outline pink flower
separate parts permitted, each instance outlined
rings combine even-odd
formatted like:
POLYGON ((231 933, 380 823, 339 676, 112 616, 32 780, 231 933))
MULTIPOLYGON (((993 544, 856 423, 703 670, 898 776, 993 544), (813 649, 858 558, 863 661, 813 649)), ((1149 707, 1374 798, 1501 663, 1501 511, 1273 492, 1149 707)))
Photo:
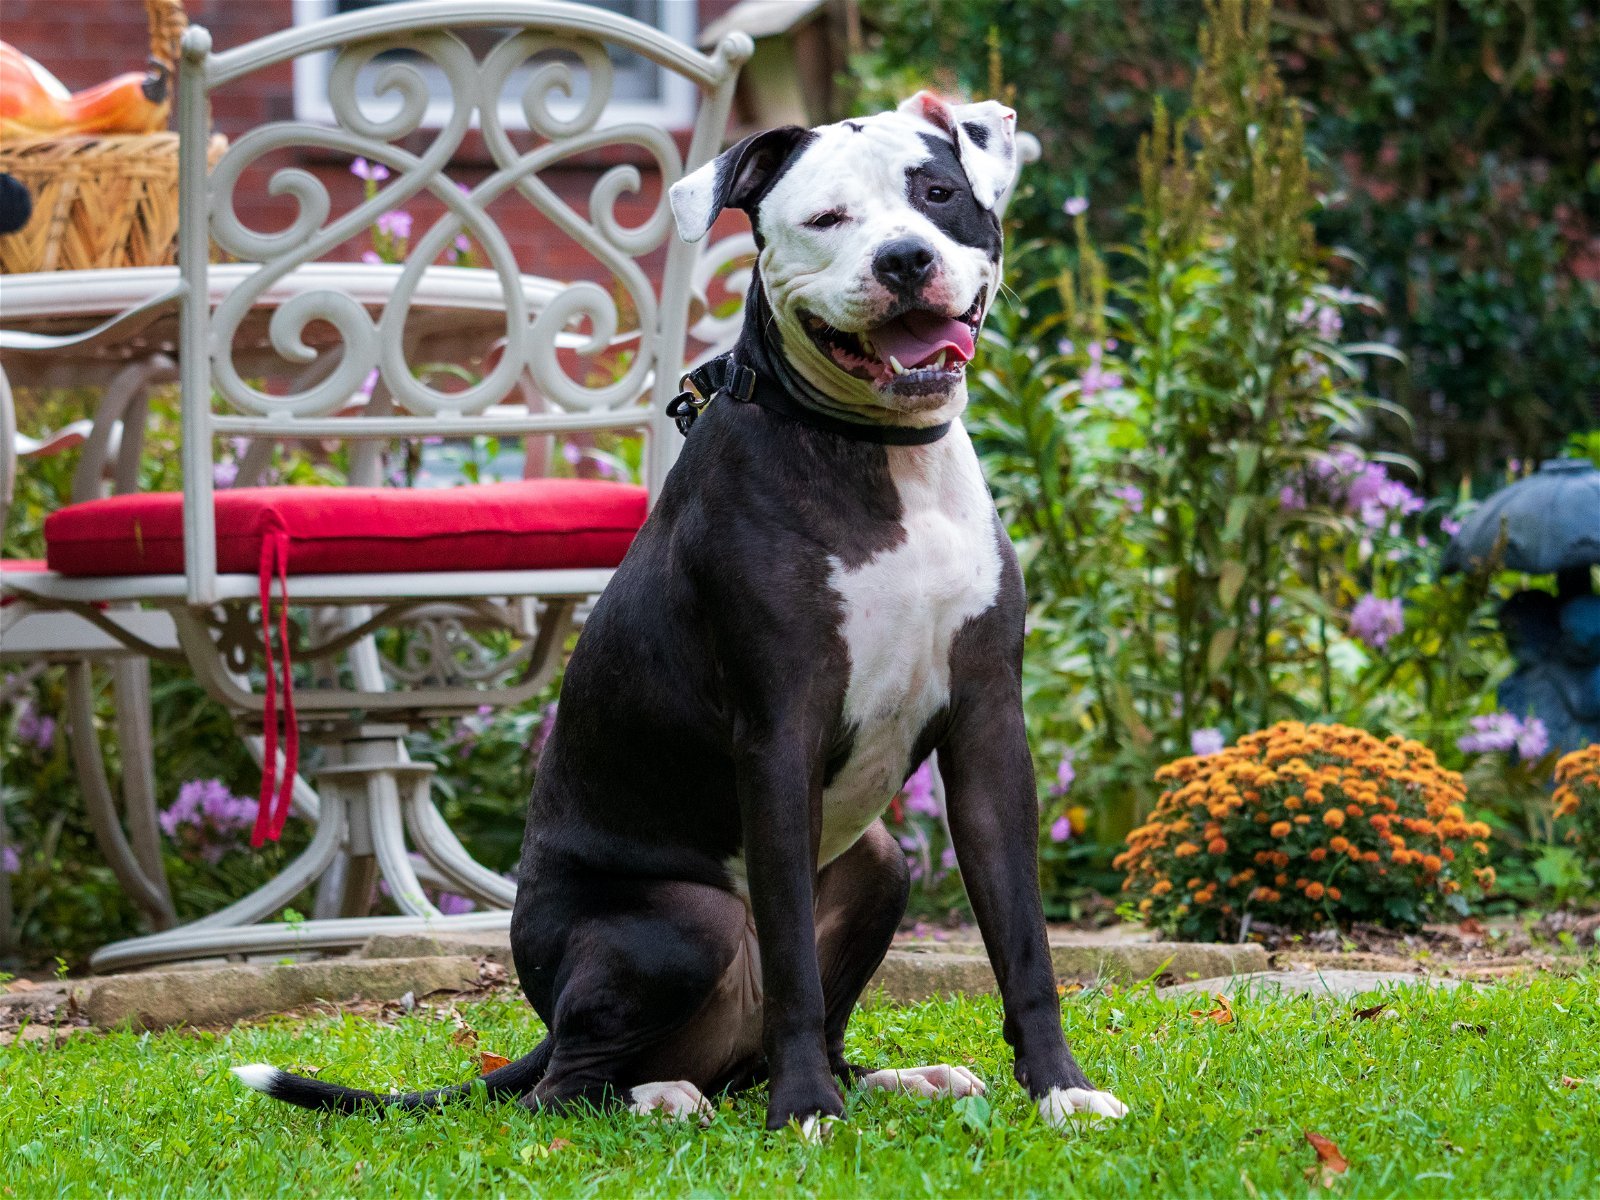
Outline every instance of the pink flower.
POLYGON ((1128 485, 1112 489, 1111 493, 1113 497, 1123 501, 1132 513, 1142 513, 1144 505, 1144 495, 1141 489, 1132 485, 1128 485))
POLYGON ((375 265, 383 263, 382 257, 375 251, 370 249, 363 252, 361 256, 361 261, 366 264, 371 265, 375 265))
POLYGON ((1076 217, 1086 213, 1089 207, 1089 202, 1087 198, 1082 196, 1075 196, 1067 198, 1062 207, 1065 214, 1069 216, 1076 217))
POLYGON ((381 233, 399 240, 409 239, 412 231, 413 221, 411 214, 403 210, 393 210, 377 217, 376 226, 381 233))
POLYGON ((1049 831, 1050 840, 1058 844, 1069 840, 1073 832, 1070 820, 1066 815, 1062 815, 1053 822, 1049 831))
POLYGON ((352 163, 349 169, 352 175, 369 182, 381 182, 389 178, 390 173, 386 167, 380 164, 369 163, 364 157, 357 157, 352 163))
POLYGON ((934 794, 931 765, 925 760, 908 779, 905 784, 903 790, 908 810, 925 816, 937 816, 939 810, 934 794))

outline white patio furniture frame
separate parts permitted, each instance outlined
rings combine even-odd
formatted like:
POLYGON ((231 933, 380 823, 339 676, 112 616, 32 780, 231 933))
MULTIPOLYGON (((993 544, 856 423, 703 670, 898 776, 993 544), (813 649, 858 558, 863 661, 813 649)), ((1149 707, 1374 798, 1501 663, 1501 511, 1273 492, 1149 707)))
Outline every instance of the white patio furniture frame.
MULTIPOLYGON (((0 526, 21 459, 38 460, 71 450, 80 451, 72 488, 74 502, 137 490, 149 388, 174 380, 180 285, 175 266, 10 275, 0 289, 0 348, 7 356, 0 370, 0 526), (37 441, 17 430, 8 371, 29 387, 102 385, 102 396, 93 419, 80 420, 37 441), (88 322, 86 331, 60 332, 88 322)), ((175 924, 174 906, 162 863, 154 789, 149 702, 149 658, 184 661, 172 615, 158 609, 124 606, 65 609, 28 590, 48 583, 32 573, 10 577, 0 570, 0 660, 24 681, 51 664, 67 667, 67 736, 90 824, 106 862, 137 907, 158 932, 175 924), (123 767, 120 805, 107 777, 95 724, 92 670, 98 665, 111 670, 117 742, 123 767)), ((413 310, 428 316, 425 347, 482 337, 503 314, 503 290, 496 276, 484 271, 444 267, 428 272, 414 297, 413 310)), ((276 283, 251 315, 257 325, 287 299, 334 283, 366 307, 382 307, 402 269, 394 264, 309 264, 276 283)), ((319 916, 339 916, 345 854, 323 878, 313 912, 319 916)), ((214 266, 210 284, 213 305, 244 278, 246 263, 214 266)), ((294 784, 295 815, 314 822, 320 809, 316 793, 302 778, 294 784)), ((11 953, 10 887, 0 879, 0 958, 11 953)), ((521 288, 535 310, 562 285, 525 275, 521 288)), ((255 482, 260 455, 241 467, 238 487, 255 482)), ((429 885, 448 886, 449 881, 424 863, 418 873, 429 885)), ((248 751, 261 762, 262 737, 246 738, 248 751)))
MULTIPOLYGON (((171 613, 189 665, 212 694, 248 721, 264 711, 244 661, 258 577, 218 573, 212 478, 217 437, 243 437, 259 444, 322 438, 372 446, 399 439, 485 435, 522 438, 583 430, 635 430, 646 437, 645 475, 653 496, 678 447, 662 414, 684 363, 697 253, 673 237, 664 187, 720 150, 738 70, 753 49, 747 36, 732 33, 708 57, 629 19, 554 0, 421 0, 330 18, 215 54, 207 30, 189 28, 179 73, 180 191, 179 379, 183 397, 184 575, 71 578, 48 574, 25 581, 34 602, 88 612, 96 602, 137 601, 171 613), (437 391, 413 375, 406 318, 436 257, 464 228, 482 249, 501 290, 505 328, 499 360, 480 381, 457 392, 437 391), (268 328, 275 353, 303 371, 287 395, 256 390, 234 356, 234 334, 263 299, 390 210, 427 190, 447 214, 415 239, 377 319, 344 288, 332 263, 326 285, 298 290, 276 306, 268 328), (247 132, 207 175, 208 100, 214 91, 256 71, 331 49, 330 98, 337 129, 288 120, 247 132), (616 300, 596 283, 572 283, 530 305, 510 246, 483 208, 513 191, 586 249, 614 278, 638 315, 637 330, 621 330, 616 300), (303 145, 365 158, 393 172, 377 196, 337 215, 322 184, 295 167, 273 172, 271 189, 292 198, 298 212, 287 227, 267 234, 247 227, 231 206, 242 176, 264 154, 303 145), (638 124, 595 125, 609 94, 608 44, 624 46, 691 80, 701 101, 685 156, 667 132, 638 124), (566 157, 621 143, 653 159, 664 182, 645 223, 625 226, 614 214, 618 196, 640 187, 640 171, 628 162, 605 170, 591 191, 587 220, 538 179, 540 171, 566 157), (452 87, 454 110, 420 152, 408 148, 427 98, 420 76, 400 62, 380 66, 388 111, 365 112, 353 86, 356 74, 386 50, 402 48, 431 58, 452 87), (579 61, 589 77, 588 95, 577 114, 553 112, 551 95, 570 89, 575 72, 565 60, 534 69, 521 101, 539 143, 520 152, 499 123, 498 95, 511 70, 551 48, 579 61), (470 192, 458 191, 443 173, 475 115, 496 169, 470 192), (626 338, 634 354, 617 379, 587 386, 563 374, 558 348, 594 355, 626 338), (512 30, 480 63, 452 31, 471 26, 512 30), (550 411, 518 411, 503 402, 526 374, 550 411), (319 353, 302 339, 319 320, 337 330, 338 347, 319 353), (659 294, 637 260, 665 246, 665 271, 659 294), (380 379, 371 404, 352 413, 348 400, 372 370, 380 379), (208 242, 244 262, 212 265, 208 242), (239 277, 213 305, 216 279, 239 277)), ((277 880, 219 913, 175 930, 104 947, 91 962, 100 971, 179 958, 349 947, 378 930, 504 926, 506 909, 446 918, 424 897, 404 835, 454 888, 486 904, 509 905, 515 888, 472 861, 431 805, 427 768, 407 760, 400 734, 441 714, 519 702, 537 693, 556 666, 578 602, 606 586, 609 569, 290 576, 292 603, 312 610, 325 640, 296 648, 295 660, 340 658, 335 686, 295 686, 306 735, 328 747, 328 761, 317 779, 321 810, 312 844, 277 880), (345 846, 385 878, 404 917, 257 924, 325 872, 345 846), (426 615, 445 604, 433 644, 443 658, 475 644, 462 631, 491 626, 514 632, 521 644, 502 663, 448 662, 419 682, 380 658, 374 630, 426 615)), ((376 453, 352 454, 353 474, 370 474, 376 453)))

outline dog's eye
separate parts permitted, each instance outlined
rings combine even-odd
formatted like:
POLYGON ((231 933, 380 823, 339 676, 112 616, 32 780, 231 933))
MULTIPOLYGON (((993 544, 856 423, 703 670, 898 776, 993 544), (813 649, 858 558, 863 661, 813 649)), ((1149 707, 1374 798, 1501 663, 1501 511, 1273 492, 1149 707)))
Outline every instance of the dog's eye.
POLYGON ((940 185, 934 185, 928 189, 927 198, 932 203, 943 203, 951 199, 955 194, 953 189, 940 185))
POLYGON ((831 228, 841 223, 846 219, 843 213, 836 211, 828 211, 816 215, 806 221, 805 225, 810 228, 821 229, 831 228))

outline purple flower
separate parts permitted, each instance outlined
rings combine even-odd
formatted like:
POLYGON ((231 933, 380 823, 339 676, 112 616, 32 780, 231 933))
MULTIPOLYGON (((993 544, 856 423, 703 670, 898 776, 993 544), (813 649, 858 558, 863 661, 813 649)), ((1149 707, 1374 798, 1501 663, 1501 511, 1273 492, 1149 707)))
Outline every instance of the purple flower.
POLYGON ((1089 207, 1089 202, 1087 198, 1082 196, 1074 196, 1068 198, 1063 204, 1063 210, 1066 215, 1076 217, 1086 213, 1089 207))
POLYGON ((1220 730, 1213 728, 1195 729, 1191 735, 1191 748, 1194 755, 1199 756, 1207 756, 1221 752, 1225 744, 1225 739, 1220 730))
POLYGON ((1457 743, 1460 750, 1467 753, 1488 753, 1509 751, 1516 746, 1519 735, 1523 732, 1521 722, 1512 714, 1499 712, 1471 718, 1470 722, 1473 732, 1460 738, 1457 743))
POLYGON ((911 812, 927 816, 937 816, 939 811, 934 793, 931 764, 925 760, 908 779, 903 788, 907 809, 911 812))
POLYGON ((20 858, 15 848, 8 844, 0 852, 0 871, 9 875, 17 874, 20 870, 21 866, 20 858))
POLYGON ((1440 525, 1440 532, 1447 537, 1453 538, 1459 534, 1462 528, 1462 522, 1448 515, 1441 518, 1440 525))
POLYGON ((1332 342, 1342 330, 1342 317, 1337 307, 1327 304, 1320 304, 1308 298, 1296 315, 1297 323, 1313 328, 1318 338, 1325 342, 1332 342))
POLYGON ((364 395, 369 398, 379 381, 380 376, 378 368, 372 368, 364 379, 358 390, 364 395))
POLYGON ((1516 741, 1516 747, 1519 758, 1526 760, 1534 760, 1543 756, 1550 749, 1550 739, 1544 722, 1539 717, 1529 717, 1524 722, 1516 741))
POLYGON ((1066 794, 1071 787, 1076 777, 1074 761, 1075 753, 1070 747, 1064 752, 1057 769, 1056 782, 1051 793, 1058 796, 1066 794))
POLYGON ((53 745, 55 722, 52 717, 39 713, 31 700, 25 700, 21 706, 16 721, 15 730, 17 739, 25 744, 31 745, 41 752, 48 752, 53 745))
POLYGON ((568 464, 575 466, 583 459, 583 452, 581 448, 572 442, 565 442, 562 447, 562 456, 568 464))
POLYGON ((477 905, 471 899, 451 893, 443 892, 437 898, 436 906, 443 916, 461 915, 475 911, 477 905))
POLYGON ((393 210, 378 216, 376 223, 378 230, 389 237, 401 240, 409 239, 413 225, 413 219, 410 213, 403 210, 393 210))
POLYGON ((1060 815, 1052 824, 1049 831, 1050 840, 1055 843, 1061 843, 1070 839, 1073 831, 1069 818, 1065 815, 1060 815))
POLYGON ((369 265, 378 265, 384 262, 383 258, 374 250, 369 250, 362 252, 360 261, 369 265))
POLYGON ((239 467, 237 463, 229 461, 220 461, 213 464, 213 481, 215 487, 223 489, 232 487, 238 475, 239 467))
POLYGON ((389 178, 390 173, 388 169, 381 164, 370 163, 363 157, 357 157, 352 163, 349 169, 352 175, 369 182, 381 182, 389 178))
POLYGON ((1359 600, 1350 613, 1349 628, 1352 635, 1374 649, 1383 649, 1392 638, 1404 631, 1403 603, 1397 598, 1387 600, 1370 593, 1359 600))
POLYGON ((1112 489, 1111 494, 1114 498, 1122 500, 1132 513, 1142 513, 1144 505, 1144 492, 1134 484, 1112 489))
POLYGON ((536 765, 540 759, 554 730, 557 711, 557 701, 552 701, 546 706, 541 715, 539 726, 534 738, 533 751, 533 758, 536 765))
POLYGON ((454 240, 453 245, 455 250, 460 254, 465 254, 470 253, 471 248, 471 244, 468 238, 465 234, 459 234, 454 240))
POLYGON ((1120 374, 1104 370, 1101 364, 1103 349, 1102 344, 1091 342, 1088 348, 1088 354, 1091 361, 1080 380, 1080 392, 1083 399, 1088 399, 1102 391, 1120 387, 1123 381, 1120 374))
POLYGON ((182 786, 173 804, 158 814, 158 821, 167 837, 177 839, 183 829, 188 829, 185 839, 198 850, 204 861, 214 864, 229 850, 237 847, 239 834, 253 826, 258 812, 258 800, 235 795, 219 779, 192 780, 182 786))
POLYGON ((955 869, 957 864, 956 852, 954 851, 953 847, 947 846, 941 852, 940 860, 941 866, 946 872, 955 869))

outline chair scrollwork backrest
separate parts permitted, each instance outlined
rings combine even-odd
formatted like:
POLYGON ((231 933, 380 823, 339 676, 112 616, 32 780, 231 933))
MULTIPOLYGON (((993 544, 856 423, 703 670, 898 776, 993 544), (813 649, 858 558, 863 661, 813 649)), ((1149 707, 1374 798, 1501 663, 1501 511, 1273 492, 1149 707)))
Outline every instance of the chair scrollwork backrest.
POLYGON ((191 604, 215 598, 211 466, 218 436, 362 438, 534 434, 586 428, 642 428, 648 437, 647 478, 656 489, 676 447, 653 434, 653 418, 672 396, 683 361, 697 252, 674 237, 665 187, 720 149, 739 68, 753 51, 748 36, 732 33, 707 56, 646 25, 592 6, 549 0, 420 0, 361 9, 214 53, 208 31, 192 26, 184 38, 179 82, 181 326, 186 552, 191 604), (465 234, 499 280, 505 332, 480 377, 437 388, 408 360, 407 315, 441 256, 465 234), (444 213, 410 240, 391 294, 377 307, 340 289, 337 274, 275 300, 266 329, 273 354, 302 370, 289 390, 265 390, 235 361, 238 330, 276 284, 356 238, 382 215, 426 194, 444 213), (326 78, 333 125, 297 119, 273 122, 238 137, 208 172, 206 150, 212 93, 248 75, 322 53, 333 56, 326 78), (604 121, 615 88, 611 50, 630 52, 692 83, 699 100, 686 154, 667 130, 640 120, 604 121), (536 305, 505 232, 486 210, 495 202, 525 204, 595 261, 614 286, 579 280, 541 293, 536 305), (376 192, 338 212, 326 184, 302 166, 263 161, 305 148, 365 160, 388 171, 376 192), (565 159, 621 146, 629 151, 599 173, 581 213, 541 176, 565 159), (458 186, 447 170, 473 128, 479 130, 490 170, 471 187, 458 186), (263 185, 270 195, 286 197, 294 215, 272 229, 256 228, 241 198, 263 185), (208 280, 211 247, 254 268, 213 304, 208 280), (617 215, 620 198, 645 191, 641 156, 660 174, 660 189, 642 220, 630 224, 617 215), (598 355, 625 340, 628 350, 611 376, 574 378, 563 364, 598 355), (544 413, 514 413, 500 405, 526 371, 550 406, 544 413), (348 403, 376 377, 388 401, 352 418, 348 403), (533 138, 519 148, 505 122, 508 92, 533 138), (667 247, 660 288, 642 260, 667 247), (498 31, 484 51, 483 30, 498 31))

